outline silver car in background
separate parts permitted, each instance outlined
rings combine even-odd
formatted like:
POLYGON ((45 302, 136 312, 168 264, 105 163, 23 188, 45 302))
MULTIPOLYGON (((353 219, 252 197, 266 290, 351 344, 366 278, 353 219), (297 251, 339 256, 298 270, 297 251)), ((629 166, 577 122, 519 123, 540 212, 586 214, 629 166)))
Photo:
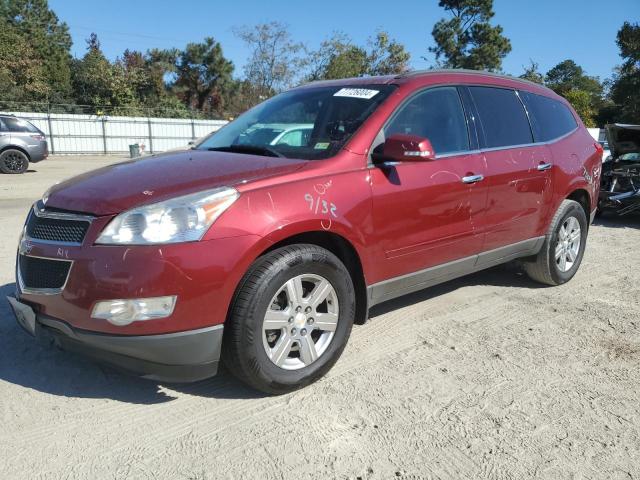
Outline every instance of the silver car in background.
POLYGON ((30 162, 34 163, 45 159, 48 155, 48 146, 45 134, 31 123, 18 117, 11 115, 0 115, 0 172, 7 174, 17 174, 24 173, 27 169, 30 162))

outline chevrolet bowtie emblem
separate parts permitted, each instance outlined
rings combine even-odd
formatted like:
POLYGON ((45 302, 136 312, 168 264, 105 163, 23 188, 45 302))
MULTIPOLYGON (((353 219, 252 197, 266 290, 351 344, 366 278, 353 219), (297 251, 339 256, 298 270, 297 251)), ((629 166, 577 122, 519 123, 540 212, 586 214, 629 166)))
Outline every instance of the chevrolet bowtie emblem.
POLYGON ((33 248, 33 243, 29 240, 25 238, 23 238, 20 243, 19 248, 19 253, 22 254, 29 255, 31 252, 33 248))

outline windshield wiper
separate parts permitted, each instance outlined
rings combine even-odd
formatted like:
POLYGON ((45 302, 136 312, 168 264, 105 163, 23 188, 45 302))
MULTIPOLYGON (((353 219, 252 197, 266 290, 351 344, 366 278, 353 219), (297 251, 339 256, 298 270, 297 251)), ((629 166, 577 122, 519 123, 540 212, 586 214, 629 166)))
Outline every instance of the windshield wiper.
POLYGON ((209 151, 231 152, 238 153, 244 153, 258 155, 263 155, 267 156, 284 158, 284 155, 277 151, 268 147, 264 146, 252 145, 238 144, 234 144, 226 147, 216 147, 208 148, 209 151))

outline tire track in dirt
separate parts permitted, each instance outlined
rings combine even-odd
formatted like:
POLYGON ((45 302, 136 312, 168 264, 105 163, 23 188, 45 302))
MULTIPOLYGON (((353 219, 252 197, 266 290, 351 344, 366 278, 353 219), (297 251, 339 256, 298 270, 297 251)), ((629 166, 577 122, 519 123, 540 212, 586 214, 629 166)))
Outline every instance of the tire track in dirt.
MULTIPOLYGON (((253 423, 258 416, 275 409, 284 404, 287 400, 260 399, 257 406, 255 400, 234 400, 221 409, 216 405, 203 405, 203 401, 197 397, 184 397, 177 401, 172 401, 164 404, 148 406, 133 405, 122 408, 115 407, 108 409, 105 422, 109 424, 111 428, 103 429, 96 425, 102 436, 108 439, 117 434, 125 424, 127 429, 138 429, 135 425, 142 426, 152 424, 154 418, 163 417, 168 413, 173 425, 158 435, 147 431, 145 443, 163 444, 188 433, 193 427, 194 410, 205 408, 211 411, 210 415, 195 414, 199 426, 205 425, 211 433, 204 436, 205 440, 227 428, 237 427, 247 423, 253 423), (246 405, 254 405, 248 412, 246 405), (115 416, 110 412, 118 412, 115 416)), ((381 331, 394 330, 393 342, 386 342, 382 350, 374 342, 358 348, 351 356, 345 355, 347 362, 339 362, 339 367, 328 378, 335 378, 367 364, 378 362, 382 358, 392 356, 407 350, 411 350, 422 343, 410 334, 416 329, 407 319, 407 312, 402 309, 386 315, 384 321, 373 322, 361 328, 365 330, 355 335, 351 345, 358 344, 358 336, 381 338, 375 334, 375 330, 381 331)), ((47 430, 70 434, 75 428, 76 422, 66 422, 66 429, 53 425, 49 429, 37 428, 24 437, 28 443, 47 435, 47 430)), ((214 382, 207 384, 198 385, 189 390, 189 395, 204 394, 214 395, 223 391, 228 384, 216 385, 220 382, 214 382)), ((463 304, 448 308, 433 310, 429 316, 431 322, 441 316, 457 314, 464 311, 469 306, 463 304)), ((111 449, 111 454, 116 454, 127 448, 127 441, 121 441, 111 449)), ((430 362, 437 360, 438 352, 431 352, 426 360, 430 362)), ((425 320, 418 317, 417 322, 425 320)))
MULTIPOLYGON (((440 361, 439 356, 441 352, 437 350, 427 350, 422 347, 424 342, 406 335, 416 328, 408 323, 403 311, 395 312, 395 318, 388 318, 384 320, 392 328, 397 328, 396 342, 387 343, 384 349, 371 348, 373 351, 368 354, 360 349, 357 353, 357 359, 348 362, 335 372, 330 375, 331 379, 341 377, 359 368, 396 355, 408 350, 415 351, 420 351, 420 355, 413 355, 412 360, 416 362, 437 365, 440 361)), ((225 411, 223 415, 213 409, 211 415, 199 416, 197 423, 198 429, 207 433, 200 433, 199 437, 204 444, 230 428, 239 428, 244 425, 254 423, 258 417, 277 410, 278 405, 267 408, 257 408, 249 412, 240 409, 234 412, 225 411), (224 418, 223 422, 219 421, 224 418)), ((155 450, 161 445, 170 443, 181 436, 192 430, 192 425, 181 425, 151 439, 155 450)), ((493 319, 493 324, 505 324, 504 319, 499 314, 506 306, 502 303, 497 303, 486 310, 487 319, 493 319)), ((460 307, 458 311, 448 312, 442 317, 442 322, 452 321, 450 317, 464 313, 464 307, 460 307)), ((236 447, 241 450, 247 450, 250 443, 236 447)), ((297 401, 295 392, 288 401, 297 401)), ((474 337, 469 335, 467 342, 474 341, 474 337)), ((117 447, 111 454, 118 454, 117 447)), ((513 317, 512 323, 520 319, 513 317)), ((261 438, 261 442, 269 439, 261 438)), ((472 306, 468 314, 472 313, 472 306)), ((463 343, 460 348, 465 349, 463 343)), ((326 380, 321 383, 330 381, 326 380)))
MULTIPOLYGON (((180 390, 175 400, 155 405, 129 405, 113 404, 101 410, 102 424, 98 423, 95 427, 100 429, 102 435, 107 435, 119 431, 123 424, 130 426, 143 423, 147 420, 168 413, 175 417, 184 409, 189 410, 203 407, 201 397, 225 396, 230 390, 237 389, 237 381, 227 378, 221 379, 215 378, 180 390)), ((411 347, 414 342, 405 334, 410 332, 406 329, 393 335, 399 340, 395 342, 386 342, 385 349, 377 349, 376 339, 383 338, 382 334, 395 329, 405 322, 405 314, 403 309, 386 315, 384 320, 374 320, 363 326, 356 326, 349 344, 351 347, 362 339, 374 338, 369 345, 371 352, 363 356, 363 351, 359 350, 350 356, 345 354, 331 372, 329 378, 363 363, 375 361, 381 351, 386 355, 411 347)), ((93 412, 92 407, 63 418, 64 425, 42 425, 25 431, 22 437, 27 444, 40 438, 56 433, 68 434, 77 427, 75 420, 93 412)), ((228 417, 240 413, 245 414, 243 403, 255 404, 255 399, 247 400, 233 400, 220 410, 216 404, 206 406, 216 410, 220 416, 228 417)), ((442 315, 467 308, 468 304, 459 304, 447 308, 445 300, 440 299, 436 302, 441 304, 440 308, 432 311, 429 317, 433 319, 442 315)), ((258 411, 268 405, 272 399, 260 399, 254 409, 258 411)))

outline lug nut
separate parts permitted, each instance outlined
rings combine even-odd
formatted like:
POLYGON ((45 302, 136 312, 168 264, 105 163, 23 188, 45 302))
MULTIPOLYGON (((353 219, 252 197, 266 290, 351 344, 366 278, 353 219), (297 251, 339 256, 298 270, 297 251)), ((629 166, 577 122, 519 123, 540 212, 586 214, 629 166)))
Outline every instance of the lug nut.
POLYGON ((301 334, 302 336, 306 335, 307 332, 306 329, 301 329, 300 335, 301 334))
POLYGON ((314 323, 314 319, 313 318, 309 318, 307 321, 308 324, 311 325, 314 323))
POLYGON ((307 306, 309 307, 306 307, 305 312, 308 313, 311 311, 311 307, 307 306))
POLYGON ((293 316, 292 318, 291 316, 288 320, 288 323, 292 323, 294 320, 293 316))
POLYGON ((296 308, 296 312, 300 312, 302 309, 302 307, 301 306, 297 306, 296 308))
POLYGON ((291 335, 295 335, 296 333, 296 328, 292 328, 291 331, 291 335))

